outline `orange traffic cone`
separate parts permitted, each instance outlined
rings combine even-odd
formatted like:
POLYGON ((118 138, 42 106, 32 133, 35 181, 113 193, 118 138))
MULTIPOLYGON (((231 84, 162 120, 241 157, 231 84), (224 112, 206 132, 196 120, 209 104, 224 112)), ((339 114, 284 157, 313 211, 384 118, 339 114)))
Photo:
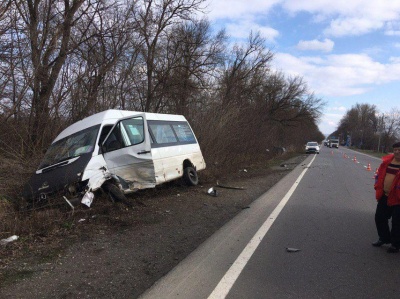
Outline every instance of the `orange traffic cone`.
POLYGON ((357 162, 356 156, 354 156, 353 161, 356 162, 357 162))
POLYGON ((366 169, 367 171, 371 171, 371 167, 369 162, 368 165, 366 169))

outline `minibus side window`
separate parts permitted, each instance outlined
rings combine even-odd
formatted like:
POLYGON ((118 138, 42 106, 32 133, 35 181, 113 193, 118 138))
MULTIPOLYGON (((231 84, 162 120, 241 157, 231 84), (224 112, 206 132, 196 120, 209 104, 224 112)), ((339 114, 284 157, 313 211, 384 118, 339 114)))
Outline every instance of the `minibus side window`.
POLYGON ((144 121, 142 117, 135 117, 137 118, 126 119, 119 122, 114 128, 105 142, 104 146, 105 152, 113 151, 121 148, 130 146, 138 144, 144 142, 144 121))
POLYGON ((120 123, 118 123, 114 128, 106 140, 104 144, 104 148, 105 152, 113 151, 119 149, 123 147, 123 142, 120 130, 120 123))
POLYGON ((175 132, 180 142, 191 142, 189 143, 195 142, 195 138, 193 133, 188 124, 182 123, 184 124, 174 124, 172 125, 175 132))
POLYGON ((126 119, 121 122, 122 126, 121 125, 122 132, 123 138, 124 136, 125 146, 127 146, 134 145, 142 143, 144 140, 144 121, 142 117, 135 117, 137 118, 126 119))
POLYGON ((112 128, 114 126, 110 125, 107 125, 103 126, 99 139, 99 142, 98 143, 100 147, 103 143, 106 137, 112 128))
POLYGON ((175 143, 177 142, 177 139, 169 123, 164 124, 160 123, 155 123, 157 124, 150 124, 150 129, 153 134, 155 138, 155 140, 158 144, 175 143))

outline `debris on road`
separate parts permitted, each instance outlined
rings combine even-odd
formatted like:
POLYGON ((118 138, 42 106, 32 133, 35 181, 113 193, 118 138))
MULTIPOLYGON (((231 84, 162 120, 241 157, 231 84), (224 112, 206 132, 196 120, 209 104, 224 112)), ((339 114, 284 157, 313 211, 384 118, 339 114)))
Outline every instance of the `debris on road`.
POLYGON ((67 196, 63 196, 63 198, 71 208, 74 212, 74 207, 70 201, 65 197, 67 196))
POLYGON ((240 190, 244 190, 244 188, 242 187, 235 187, 222 185, 218 182, 220 181, 217 181, 217 186, 221 188, 233 189, 240 190))
POLYGON ((5 239, 0 240, 0 245, 4 245, 3 246, 18 239, 19 237, 15 235, 14 235, 10 237, 5 239))
POLYGON ((286 250, 288 252, 296 252, 300 251, 300 249, 287 247, 286 250))
POLYGON ((208 189, 207 193, 212 196, 216 197, 217 195, 217 190, 213 187, 212 187, 208 189))

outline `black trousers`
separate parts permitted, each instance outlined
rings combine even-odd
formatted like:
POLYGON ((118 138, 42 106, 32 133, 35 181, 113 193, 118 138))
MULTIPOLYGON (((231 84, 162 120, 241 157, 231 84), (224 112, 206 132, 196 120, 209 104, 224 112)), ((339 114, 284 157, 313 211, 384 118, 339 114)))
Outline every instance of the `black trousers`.
POLYGON ((390 206, 387 205, 387 196, 384 195, 378 202, 375 215, 375 222, 377 229, 379 239, 386 243, 390 243, 394 246, 400 248, 400 205, 390 206), (389 226, 389 219, 392 218, 392 226, 390 230, 389 226))

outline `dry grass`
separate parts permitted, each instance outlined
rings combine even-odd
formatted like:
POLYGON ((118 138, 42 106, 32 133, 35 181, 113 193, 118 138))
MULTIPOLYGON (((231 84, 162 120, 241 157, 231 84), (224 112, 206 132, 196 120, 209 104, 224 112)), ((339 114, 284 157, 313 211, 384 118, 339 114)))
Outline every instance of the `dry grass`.
MULTIPOLYGON (((56 234, 58 234, 64 230, 74 229, 71 225, 81 218, 86 218, 94 214, 108 215, 115 208, 106 196, 96 199, 96 206, 89 209, 82 205, 78 207, 73 211, 62 199, 57 200, 57 205, 49 206, 33 210, 26 211, 24 207, 26 203, 18 197, 13 196, 18 193, 13 191, 8 193, 3 191, 12 190, 15 188, 22 188, 22 185, 17 184, 12 187, 2 189, 3 194, 0 198, 0 239, 6 238, 12 235, 24 236, 28 238, 37 236, 46 237, 56 234)), ((248 158, 242 157, 229 165, 216 163, 208 163, 206 171, 200 172, 201 183, 214 182, 220 179, 228 178, 233 174, 237 174, 244 169, 257 168, 262 168, 266 169, 270 167, 272 163, 279 163, 279 159, 274 162, 264 154, 257 157, 248 158)), ((284 158, 289 157, 286 154, 284 158)), ((24 180, 28 179, 27 175, 24 180)))

